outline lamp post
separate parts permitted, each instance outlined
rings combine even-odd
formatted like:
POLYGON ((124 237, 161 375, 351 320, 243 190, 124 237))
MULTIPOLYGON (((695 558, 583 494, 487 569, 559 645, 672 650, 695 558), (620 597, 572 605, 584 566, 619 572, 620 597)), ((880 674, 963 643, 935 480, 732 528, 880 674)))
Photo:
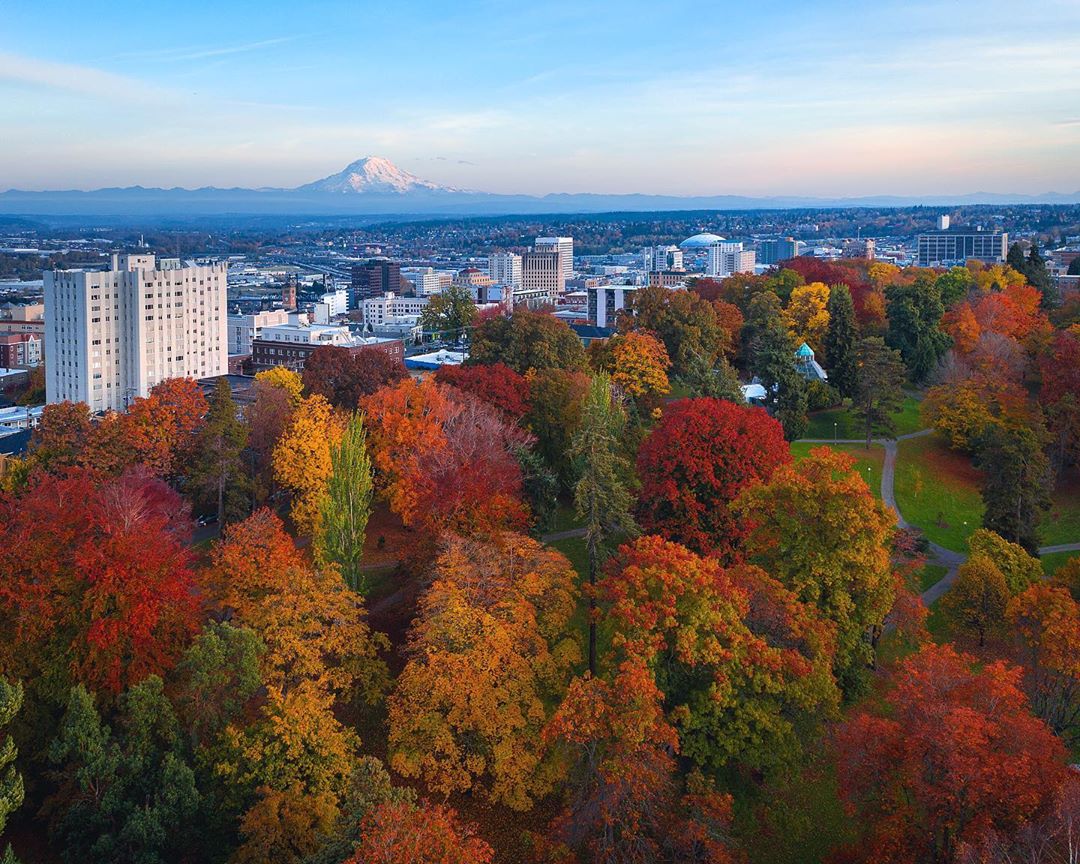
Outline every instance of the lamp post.
POLYGON ((834 446, 838 441, 838 422, 834 420, 834 446))

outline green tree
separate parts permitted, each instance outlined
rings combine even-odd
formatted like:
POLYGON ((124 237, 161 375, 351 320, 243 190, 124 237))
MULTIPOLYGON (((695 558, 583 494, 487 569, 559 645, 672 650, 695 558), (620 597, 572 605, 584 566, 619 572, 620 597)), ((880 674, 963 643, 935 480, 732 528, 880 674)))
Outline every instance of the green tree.
POLYGON ((1043 448, 1043 436, 1038 429, 1027 426, 1008 426, 992 423, 980 442, 975 464, 984 472, 980 489, 985 507, 983 525, 1003 538, 1022 547, 1034 556, 1038 554, 1038 526, 1049 505, 1049 461, 1043 448))
POLYGON ((693 291, 675 290, 659 286, 648 286, 635 291, 629 313, 620 317, 619 326, 623 332, 634 330, 651 332, 664 343, 675 374, 680 375, 686 371, 695 356, 702 356, 711 362, 726 349, 725 337, 712 304, 693 291))
POLYGON ((195 456, 188 480, 198 499, 205 504, 214 503, 220 525, 244 515, 247 508, 247 491, 245 486, 249 479, 242 458, 247 442, 247 427, 240 417, 227 380, 219 378, 209 401, 209 408, 205 422, 198 434, 195 456))
POLYGON ((519 447, 516 451, 516 457, 522 473, 522 489, 525 499, 529 505, 533 521, 531 532, 533 536, 539 536, 551 530, 553 526, 558 504, 559 480, 555 472, 547 467, 543 458, 530 447, 519 447))
POLYGON ((337 565, 346 584, 353 590, 363 594, 367 590, 366 579, 361 564, 371 506, 373 487, 372 465, 367 449, 363 415, 353 413, 340 442, 331 451, 332 471, 320 504, 321 518, 319 531, 316 540, 316 551, 321 561, 337 565))
POLYGON ((785 438, 790 441, 804 436, 808 423, 807 413, 808 399, 806 382, 795 366, 795 346, 788 328, 780 317, 776 316, 763 327, 757 337, 754 349, 754 371, 766 391, 765 405, 769 412, 783 425, 785 438))
POLYGON ((472 325, 477 313, 476 306, 467 287, 460 285, 452 285, 444 291, 431 297, 421 313, 420 323, 425 335, 433 335, 443 338, 456 338, 464 336, 466 329, 472 325))
MULTIPOLYGON (((2 836, 9 815, 22 805, 24 797, 24 786, 22 777, 16 769, 14 763, 17 753, 13 739, 9 736, 4 736, 0 741, 0 836, 2 836)), ((0 729, 8 726, 21 707, 23 700, 23 689, 20 683, 10 684, 0 676, 0 729)), ((15 860, 10 845, 0 858, 1 864, 14 864, 15 860)))
POLYGON ((956 266, 939 276, 936 281, 936 285, 943 306, 948 308, 965 297, 974 285, 974 278, 968 267, 956 266))
POLYGON ((1037 242, 1033 242, 1022 270, 1029 284, 1039 290, 1041 297, 1041 305, 1043 309, 1051 309, 1056 307, 1060 301, 1054 280, 1049 273, 1045 262, 1040 252, 1037 242))
POLYGON ((871 445, 874 430, 890 437, 895 435, 896 428, 893 416, 903 405, 903 393, 900 383, 904 380, 905 368, 899 352, 888 347, 880 337, 867 337, 859 342, 857 358, 857 381, 854 396, 854 412, 864 424, 867 450, 871 445))
POLYGON ((843 397, 854 398, 859 380, 858 371, 857 348, 858 331, 853 302, 849 287, 841 284, 831 287, 828 304, 829 323, 824 342, 825 355, 829 371, 829 381, 840 393, 843 397))
POLYGON ((1068 267, 1067 271, 1067 275, 1080 275, 1080 255, 1073 258, 1068 267))
POLYGON ((586 366, 586 355, 580 339, 566 323, 546 314, 518 308, 510 316, 499 316, 485 319, 473 330, 468 363, 473 364, 490 365, 501 362, 523 376, 531 370, 561 369, 568 370, 584 370, 586 366))
MULTIPOLYGON (((591 380, 582 408, 580 425, 573 438, 571 453, 578 469, 578 479, 574 491, 577 517, 584 521, 590 585, 595 586, 600 566, 611 551, 613 541, 620 537, 635 535, 637 528, 630 513, 632 498, 629 487, 631 468, 629 461, 622 453, 621 441, 626 429, 626 418, 622 407, 612 396, 609 377, 604 373, 600 373, 591 380)), ((596 675, 596 644, 595 595, 590 593, 590 607, 588 656, 590 673, 596 675)))
POLYGON ((985 529, 979 529, 969 537, 967 544, 972 558, 981 555, 992 561, 1002 574, 1010 596, 1017 596, 1031 586, 1040 582, 1044 577, 1044 570, 1040 559, 1029 554, 1019 545, 1009 542, 993 532, 985 529))
POLYGON ((740 404, 744 401, 737 374, 725 357, 721 353, 713 364, 702 355, 694 354, 687 365, 686 371, 678 378, 693 398, 707 397, 722 399, 740 404))
POLYGON ((1006 259, 1006 264, 1013 269, 1020 273, 1025 273, 1027 261, 1022 244, 1015 242, 1009 246, 1006 259))
POLYGON ((194 772, 185 759, 178 723, 158 677, 152 675, 121 695, 116 730, 102 721, 91 696, 81 684, 72 689, 59 733, 50 748, 48 757, 58 768, 60 788, 49 805, 57 811, 53 830, 66 861, 74 862, 157 864, 182 861, 195 840, 196 830, 193 818, 199 810, 200 796, 196 788, 194 772))
POLYGON ((886 291, 886 307, 888 322, 886 341, 889 346, 900 351, 911 380, 918 384, 924 383, 937 366, 940 359, 949 347, 951 340, 939 327, 944 309, 936 282, 932 276, 920 276, 910 285, 890 286, 886 291))

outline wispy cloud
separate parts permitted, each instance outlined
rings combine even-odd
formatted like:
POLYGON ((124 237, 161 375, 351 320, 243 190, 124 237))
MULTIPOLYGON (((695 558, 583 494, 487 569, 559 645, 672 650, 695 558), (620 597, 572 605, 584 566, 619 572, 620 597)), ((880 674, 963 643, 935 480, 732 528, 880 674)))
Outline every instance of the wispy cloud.
POLYGON ((305 37, 298 35, 285 36, 225 46, 211 47, 188 46, 169 49, 159 49, 121 53, 115 56, 119 59, 155 60, 165 62, 181 62, 222 57, 259 51, 298 40, 305 37))
POLYGON ((0 51, 0 82, 48 88, 120 101, 157 102, 170 93, 166 90, 135 79, 87 66, 57 62, 0 51))

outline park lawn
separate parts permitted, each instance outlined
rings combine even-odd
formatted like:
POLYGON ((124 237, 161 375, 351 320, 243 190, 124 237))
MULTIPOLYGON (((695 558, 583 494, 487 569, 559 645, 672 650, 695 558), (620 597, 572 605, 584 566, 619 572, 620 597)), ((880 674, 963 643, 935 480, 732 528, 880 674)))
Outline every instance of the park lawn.
MULTIPOLYGON (((850 408, 834 408, 810 414, 808 430, 804 437, 809 438, 831 439, 835 437, 841 439, 850 439, 865 438, 865 428, 850 408)), ((920 416, 918 399, 906 395, 900 411, 893 415, 897 435, 909 434, 924 428, 920 416)))
POLYGON ((953 551, 965 552, 968 536, 981 526, 984 508, 978 488, 979 474, 965 455, 950 450, 938 436, 930 435, 899 442, 895 476, 895 496, 901 512, 908 523, 922 530, 929 540, 953 551))
POLYGON ((790 448, 792 455, 796 461, 806 458, 812 449, 824 446, 852 455, 856 460, 856 468, 866 481, 875 497, 881 499, 881 474, 884 461, 884 448, 876 444, 868 451, 865 447, 855 444, 843 444, 831 445, 815 444, 803 441, 797 441, 790 444, 790 448))
POLYGON ((939 582, 948 573, 948 568, 940 565, 930 564, 926 564, 920 572, 919 577, 919 583, 920 591, 925 592, 939 582))
POLYGON ((1057 545, 1080 542, 1080 470, 1074 468, 1061 479, 1052 495, 1050 509, 1044 517, 1039 532, 1040 543, 1045 546, 1057 545))
POLYGON ((566 502, 560 501, 556 511, 550 533, 556 533, 581 527, 581 521, 577 519, 575 508, 572 502, 566 502))
POLYGON ((1066 564, 1072 557, 1080 557, 1080 552, 1063 552, 1053 553, 1041 556, 1041 561, 1045 572, 1047 576, 1051 576, 1055 574, 1057 570, 1066 564))

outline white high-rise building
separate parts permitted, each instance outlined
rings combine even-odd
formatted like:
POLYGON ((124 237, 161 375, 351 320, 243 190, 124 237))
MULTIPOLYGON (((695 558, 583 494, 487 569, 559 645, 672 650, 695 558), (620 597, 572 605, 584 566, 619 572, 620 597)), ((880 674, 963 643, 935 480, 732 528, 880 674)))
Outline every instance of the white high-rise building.
POLYGON ((646 272, 680 271, 684 269, 683 252, 677 245, 658 245, 653 247, 646 248, 643 253, 646 272))
POLYGON ((511 252, 501 252, 490 255, 488 261, 488 274, 496 285, 519 287, 522 281, 522 256, 511 252))
POLYGON ((419 267, 415 268, 402 268, 401 277, 413 283, 415 294, 422 297, 438 294, 442 290, 439 273, 431 267, 419 267))
POLYGON ((742 242, 721 240, 708 245, 707 275, 713 277, 725 277, 736 273, 753 272, 756 261, 756 257, 753 251, 744 250, 742 242))
POLYGON ((554 252, 558 253, 563 282, 570 280, 573 276, 573 237, 538 237, 535 242, 535 251, 540 252, 554 252))
POLYGON ((227 263, 181 264, 180 259, 156 259, 154 255, 113 255, 110 271, 64 270, 44 273, 47 371, 47 402, 84 401, 93 412, 124 409, 136 396, 145 396, 156 383, 175 377, 203 378, 227 373, 227 263))

